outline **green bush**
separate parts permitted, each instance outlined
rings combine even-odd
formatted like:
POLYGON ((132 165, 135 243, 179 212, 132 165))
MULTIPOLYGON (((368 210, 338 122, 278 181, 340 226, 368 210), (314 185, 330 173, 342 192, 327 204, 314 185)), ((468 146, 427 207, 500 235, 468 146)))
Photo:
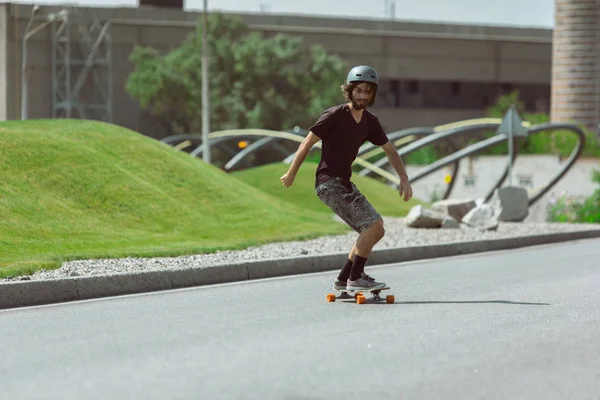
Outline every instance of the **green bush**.
MULTIPOLYGON (((578 138, 574 132, 563 130, 557 130, 549 132, 542 132, 531 135, 526 138, 519 141, 518 146, 518 154, 554 154, 563 157, 568 157, 576 146, 578 138)), ((523 102, 519 100, 519 90, 512 93, 499 97, 496 103, 487 109, 487 116, 493 118, 503 118, 505 114, 513 103, 522 119, 529 122, 533 126, 543 124, 550 121, 548 114, 542 113, 530 113, 526 112, 523 102)), ((582 156, 600 158, 600 143, 596 132, 592 132, 582 127, 586 138, 582 156)), ((509 145, 505 142, 483 152, 482 154, 507 154, 509 145)), ((492 137, 495 133, 491 132, 485 135, 487 137, 492 137)))
POLYGON ((439 153, 433 145, 429 145, 415 151, 406 155, 404 159, 407 164, 420 165, 427 165, 432 163, 441 158, 439 153))
MULTIPOLYGON (((549 213, 549 220, 553 222, 580 223, 600 223, 600 186, 591 196, 586 199, 569 198, 565 196, 560 197, 550 208, 549 213)), ((600 185, 600 169, 593 172, 592 180, 600 185)))

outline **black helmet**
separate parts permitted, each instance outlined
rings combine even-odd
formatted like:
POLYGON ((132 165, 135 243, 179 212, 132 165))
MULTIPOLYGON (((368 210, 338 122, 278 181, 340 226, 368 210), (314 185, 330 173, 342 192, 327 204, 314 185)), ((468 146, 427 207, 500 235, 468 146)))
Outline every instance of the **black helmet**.
POLYGON ((373 83, 378 86, 379 82, 378 79, 378 75, 376 71, 371 67, 362 65, 360 66, 356 66, 351 69, 348 75, 347 79, 347 83, 356 82, 368 82, 373 83))

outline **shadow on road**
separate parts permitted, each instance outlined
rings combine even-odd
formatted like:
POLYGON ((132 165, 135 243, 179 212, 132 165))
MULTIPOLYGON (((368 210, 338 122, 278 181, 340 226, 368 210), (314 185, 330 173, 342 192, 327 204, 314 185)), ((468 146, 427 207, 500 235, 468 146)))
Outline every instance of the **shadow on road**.
POLYGON ((498 304, 521 305, 551 305, 548 303, 537 303, 521 302, 517 302, 502 300, 490 300, 486 301, 406 301, 402 302, 396 301, 395 304, 481 304, 492 304, 496 303, 498 304))
MULTIPOLYGON (((535 306, 552 305, 548 303, 513 302, 515 301, 499 300, 489 300, 485 301, 483 300, 481 301, 396 301, 390 304, 403 305, 408 305, 431 304, 496 304, 519 305, 531 305, 535 306)), ((367 304, 391 305, 383 301, 371 301, 367 299, 366 305, 367 304)), ((355 303, 355 300, 343 300, 340 302, 349 303, 355 303)))

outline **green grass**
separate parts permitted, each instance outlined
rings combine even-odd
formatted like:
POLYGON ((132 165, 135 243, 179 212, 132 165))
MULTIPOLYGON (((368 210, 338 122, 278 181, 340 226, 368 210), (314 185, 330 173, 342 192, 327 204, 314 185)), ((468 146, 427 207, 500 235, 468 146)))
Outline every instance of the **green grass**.
MULTIPOLYGON (((265 242, 302 239, 346 232, 348 228, 332 220, 331 215, 283 201, 284 191, 265 193, 200 160, 140 134, 112 125, 97 122, 76 120, 1 121, 0 131, 0 277, 29 273, 41 268, 56 268, 65 260, 107 257, 143 256, 170 256, 240 248, 265 242)), ((275 175, 262 177, 278 183, 279 175, 275 175)))
MULTIPOLYGON (((329 208, 320 201, 314 192, 316 163, 304 162, 299 171, 293 185, 289 188, 284 188, 279 179, 288 169, 289 165, 282 163, 275 163, 235 172, 232 174, 244 182, 257 188, 266 193, 276 196, 305 209, 320 212, 331 212, 329 208)), ((406 202, 400 198, 398 191, 374 179, 353 174, 352 180, 358 188, 367 198, 380 214, 387 216, 405 216, 412 207, 417 204, 425 204, 413 199, 406 202)))

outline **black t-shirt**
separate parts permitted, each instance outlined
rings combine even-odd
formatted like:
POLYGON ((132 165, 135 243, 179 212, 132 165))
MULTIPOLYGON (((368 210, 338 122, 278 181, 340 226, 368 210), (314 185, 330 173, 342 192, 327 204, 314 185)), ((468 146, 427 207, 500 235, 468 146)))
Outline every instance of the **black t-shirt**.
POLYGON ((367 141, 375 145, 381 146, 387 143, 388 139, 377 117, 368 110, 364 110, 361 120, 358 124, 352 115, 348 104, 342 104, 330 108, 324 111, 319 120, 309 129, 322 140, 322 150, 321 159, 316 172, 316 186, 333 177, 339 177, 349 181, 352 174, 352 164, 356 158, 360 146, 367 141))

